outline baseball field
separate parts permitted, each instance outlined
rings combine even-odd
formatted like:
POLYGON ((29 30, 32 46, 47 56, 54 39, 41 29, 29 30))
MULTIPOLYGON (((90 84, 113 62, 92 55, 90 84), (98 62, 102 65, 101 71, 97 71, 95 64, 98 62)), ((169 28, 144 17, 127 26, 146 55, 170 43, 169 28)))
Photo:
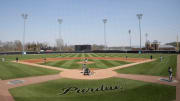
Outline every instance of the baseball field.
POLYGON ((5 58, 4 62, 0 61, 0 79, 1 89, 0 93, 7 97, 0 96, 0 98, 9 99, 1 101, 100 101, 164 101, 172 101, 176 99, 176 83, 178 82, 170 82, 160 81, 161 78, 168 79, 168 67, 171 67, 173 71, 173 77, 174 81, 176 81, 177 61, 177 54, 153 54, 147 53, 147 54, 105 53, 64 53, 60 54, 46 54, 24 55, 0 55, 0 58, 5 58), (90 69, 91 73, 90 75, 82 75, 82 64, 86 64, 86 67, 90 69), (12 84, 8 83, 15 80, 22 80, 23 82, 12 84), (88 58, 88 62, 84 62, 84 58, 88 58), (15 61, 18 56, 19 61, 17 62, 15 61), (153 58, 149 59, 151 55, 153 58), (163 57, 162 59, 159 57, 163 57))

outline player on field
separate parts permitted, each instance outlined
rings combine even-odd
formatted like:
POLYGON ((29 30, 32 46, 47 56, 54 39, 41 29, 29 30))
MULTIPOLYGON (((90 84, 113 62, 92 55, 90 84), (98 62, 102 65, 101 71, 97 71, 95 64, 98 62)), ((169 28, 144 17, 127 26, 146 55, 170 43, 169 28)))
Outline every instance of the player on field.
POLYGON ((172 79, 172 68, 170 67, 168 68, 169 76, 169 80, 171 83, 172 79))
POLYGON ((160 57, 160 61, 162 62, 163 61, 163 57, 161 55, 160 57))
POLYGON ((44 62, 45 64, 47 59, 45 58, 44 58, 44 62))
POLYGON ((86 64, 83 64, 82 69, 84 74, 85 67, 86 69, 86 64))
POLYGON ((86 57, 84 61, 86 64, 88 61, 88 59, 86 57))
POLYGON ((150 57, 151 61, 153 57, 152 58, 152 54, 150 57))
POLYGON ((19 57, 16 57, 16 61, 17 63, 19 59, 17 58, 19 57))
POLYGON ((6 61, 5 60, 5 58, 2 58, 2 62, 6 61))

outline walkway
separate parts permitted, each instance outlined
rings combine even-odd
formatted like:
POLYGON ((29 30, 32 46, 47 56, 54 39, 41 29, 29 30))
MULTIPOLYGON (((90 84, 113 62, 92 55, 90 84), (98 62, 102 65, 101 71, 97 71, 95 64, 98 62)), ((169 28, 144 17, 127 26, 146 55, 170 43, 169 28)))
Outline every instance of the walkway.
MULTIPOLYGON (((167 85, 176 86, 177 84, 177 82, 168 82, 160 81, 161 78, 165 78, 168 79, 168 77, 155 76, 143 75, 128 74, 117 74, 115 77, 123 78, 135 80, 147 82, 155 83, 167 85)), ((175 78, 174 79, 175 81, 175 78)))

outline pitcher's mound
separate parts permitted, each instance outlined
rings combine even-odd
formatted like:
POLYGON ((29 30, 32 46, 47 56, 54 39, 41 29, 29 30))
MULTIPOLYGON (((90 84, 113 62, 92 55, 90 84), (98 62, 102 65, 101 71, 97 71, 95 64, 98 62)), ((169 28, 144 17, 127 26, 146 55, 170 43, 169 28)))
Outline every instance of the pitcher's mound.
POLYGON ((60 73, 61 77, 67 78, 78 79, 86 79, 90 80, 97 79, 103 79, 115 76, 116 74, 117 76, 117 73, 113 71, 106 69, 95 70, 93 71, 91 70, 92 73, 89 75, 84 75, 80 72, 82 72, 82 70, 77 70, 73 69, 75 70, 67 70, 60 73))

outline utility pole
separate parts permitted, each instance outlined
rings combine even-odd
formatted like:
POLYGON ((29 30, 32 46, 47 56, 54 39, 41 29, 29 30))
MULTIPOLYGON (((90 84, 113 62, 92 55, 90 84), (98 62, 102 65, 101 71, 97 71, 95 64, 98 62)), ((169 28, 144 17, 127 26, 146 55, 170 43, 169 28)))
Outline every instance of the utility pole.
MULTIPOLYGON (((106 27, 107 19, 103 19, 104 27, 104 40, 105 52, 107 50, 107 46, 106 35, 106 27)), ((105 55, 106 57, 106 54, 105 55)))
POLYGON ((131 47, 131 30, 129 30, 128 33, 129 33, 130 41, 130 49, 131 47))
POLYGON ((57 20, 59 24, 59 41, 58 39, 59 43, 59 51, 62 51, 63 39, 62 40, 61 29, 61 25, 63 21, 63 19, 59 18, 57 20))
POLYGON ((28 16, 29 15, 24 13, 21 15, 24 20, 24 24, 23 37, 22 44, 23 42, 22 49, 23 47, 22 52, 22 54, 26 54, 25 49, 25 31, 26 33, 25 29, 26 25, 25 27, 26 23, 26 21, 28 16))
POLYGON ((106 27, 107 19, 103 19, 104 27, 104 40, 105 50, 107 50, 107 46, 106 35, 106 27))
POLYGON ((141 21, 143 14, 139 14, 135 15, 137 16, 139 21, 139 25, 140 37, 140 48, 142 51, 141 42, 141 21))
POLYGON ((177 33, 177 52, 179 52, 179 37, 177 33))
POLYGON ((145 34, 146 40, 146 44, 148 40, 148 33, 145 34))

